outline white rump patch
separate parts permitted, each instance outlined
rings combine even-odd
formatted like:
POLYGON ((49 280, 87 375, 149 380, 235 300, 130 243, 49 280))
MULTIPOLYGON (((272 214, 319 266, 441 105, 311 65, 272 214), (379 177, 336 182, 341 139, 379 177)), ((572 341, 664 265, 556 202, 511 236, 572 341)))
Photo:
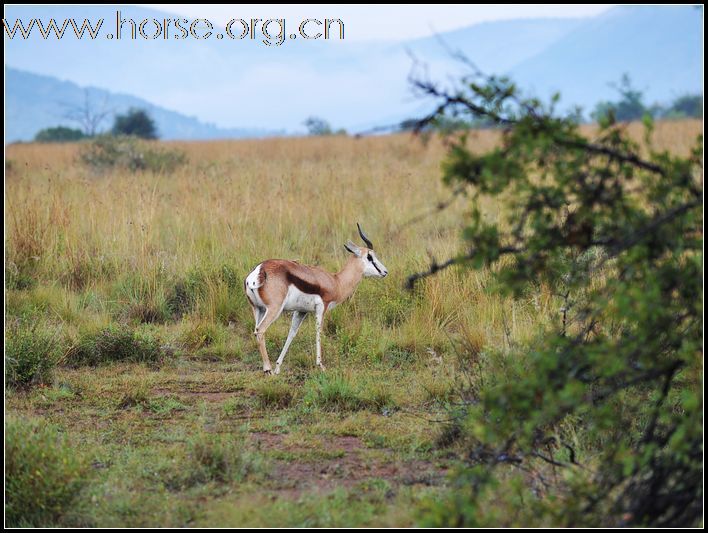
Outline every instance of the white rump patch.
POLYGON ((260 263, 247 277, 245 283, 247 296, 253 305, 260 308, 266 308, 265 304, 260 297, 257 290, 262 285, 259 281, 261 267, 260 263))

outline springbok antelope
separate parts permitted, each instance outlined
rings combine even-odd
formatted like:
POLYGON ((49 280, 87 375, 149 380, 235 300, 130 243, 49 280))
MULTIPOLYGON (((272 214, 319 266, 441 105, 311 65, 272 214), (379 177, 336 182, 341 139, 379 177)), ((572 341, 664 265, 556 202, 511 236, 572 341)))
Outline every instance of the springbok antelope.
POLYGON ((286 353, 302 322, 308 313, 314 313, 316 318, 316 364, 323 370, 320 336, 325 313, 351 296, 364 276, 382 278, 388 275, 386 267, 378 260, 373 250, 373 245, 357 223, 358 232, 367 247, 359 247, 350 240, 344 246, 352 255, 338 273, 332 274, 319 267, 303 265, 295 261, 272 259, 266 260, 255 267, 245 279, 244 288, 248 300, 254 314, 255 324, 255 334, 263 362, 263 371, 267 374, 271 374, 271 366, 266 347, 264 335, 269 326, 278 318, 283 311, 292 311, 292 322, 287 338, 276 363, 275 374, 279 374, 286 353))

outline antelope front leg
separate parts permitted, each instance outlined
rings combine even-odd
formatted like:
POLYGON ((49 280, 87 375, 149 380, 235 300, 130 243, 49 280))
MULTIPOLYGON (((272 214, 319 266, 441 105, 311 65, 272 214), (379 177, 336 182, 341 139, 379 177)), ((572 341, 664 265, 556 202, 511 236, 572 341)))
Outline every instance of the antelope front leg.
POLYGON ((316 363, 319 368, 324 371, 325 367, 322 361, 321 338, 321 332, 323 320, 325 309, 324 305, 316 307, 316 363))

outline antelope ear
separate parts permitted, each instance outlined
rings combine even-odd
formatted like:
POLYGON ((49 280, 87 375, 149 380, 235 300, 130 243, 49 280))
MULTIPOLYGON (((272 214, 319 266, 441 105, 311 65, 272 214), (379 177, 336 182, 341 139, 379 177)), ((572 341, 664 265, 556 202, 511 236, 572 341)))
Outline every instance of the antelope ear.
POLYGON ((361 257, 361 252, 358 246, 353 243, 349 240, 344 246, 347 250, 348 251, 358 257, 361 257))

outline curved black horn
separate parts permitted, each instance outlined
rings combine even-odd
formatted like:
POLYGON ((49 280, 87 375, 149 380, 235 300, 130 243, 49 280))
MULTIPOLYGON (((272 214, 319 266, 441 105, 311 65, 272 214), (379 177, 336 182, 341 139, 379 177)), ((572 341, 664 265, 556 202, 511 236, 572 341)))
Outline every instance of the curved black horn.
POLYGON ((365 234, 362 229, 359 223, 357 221, 357 226, 359 233, 360 236, 365 243, 369 249, 373 250, 373 248, 374 248, 372 243, 365 234))

